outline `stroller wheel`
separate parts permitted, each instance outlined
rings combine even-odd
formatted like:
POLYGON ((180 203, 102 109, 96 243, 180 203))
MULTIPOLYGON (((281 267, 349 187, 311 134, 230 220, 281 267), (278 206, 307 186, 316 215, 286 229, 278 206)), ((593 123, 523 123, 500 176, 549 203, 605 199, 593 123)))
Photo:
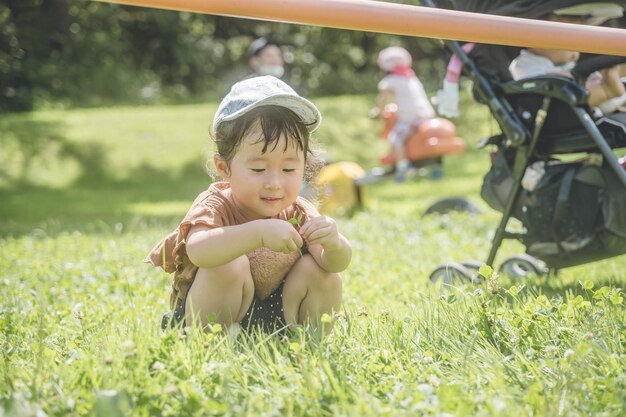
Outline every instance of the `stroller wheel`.
POLYGON ((437 267, 429 276, 432 283, 440 283, 444 286, 462 285, 470 282, 474 283, 475 280, 471 271, 463 265, 458 263, 451 262, 437 267))
POLYGON ((486 263, 474 260, 469 260, 462 263, 463 266, 471 271, 473 271, 478 272, 481 266, 482 267, 486 263))
POLYGON ((438 200, 427 208, 422 217, 431 214, 444 214, 455 211, 472 213, 473 214, 477 214, 481 213, 481 209, 476 205, 470 201, 462 197, 451 197, 438 200))
POLYGON ((499 269, 500 274, 507 275, 514 279, 524 279, 533 276, 540 276, 546 273, 547 269, 543 266, 541 264, 539 260, 527 254, 521 254, 519 255, 513 256, 505 260, 501 265, 499 269))
POLYGON ((485 265, 485 263, 480 261, 474 260, 467 260, 462 263, 462 264, 465 268, 469 270, 472 275, 472 279, 474 283, 479 283, 483 278, 479 273, 480 268, 485 265))

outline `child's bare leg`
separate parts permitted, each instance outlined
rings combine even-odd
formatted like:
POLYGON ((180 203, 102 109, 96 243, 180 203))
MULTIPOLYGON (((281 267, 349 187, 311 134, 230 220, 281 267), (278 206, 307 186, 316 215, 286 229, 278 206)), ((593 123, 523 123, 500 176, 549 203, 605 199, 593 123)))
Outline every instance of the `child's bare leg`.
POLYGON ((321 315, 325 313, 330 314, 340 311, 342 295, 342 282, 339 274, 327 272, 320 267, 311 255, 304 255, 292 268, 285 280, 283 291, 283 307, 286 324, 291 325, 298 323, 306 323, 308 319, 314 327, 318 327, 321 315))
POLYGON ((396 182, 403 182, 410 167, 410 162, 407 157, 405 149, 405 142, 412 131, 409 126, 404 123, 397 123, 390 137, 393 144, 393 151, 396 162, 396 182))
POLYGON ((205 329, 211 316, 217 316, 217 323, 227 325, 238 322, 242 319, 252 302, 254 291, 254 285, 252 280, 248 258, 244 255, 224 265, 210 269, 200 268, 188 293, 185 308, 185 320, 188 325, 198 323, 205 329))
POLYGON ((614 66, 603 71, 603 87, 605 92, 608 99, 615 97, 619 97, 625 93, 625 88, 620 78, 619 66, 614 66))
POLYGON ((405 151, 405 146, 404 142, 399 142, 401 143, 394 143, 393 148, 394 156, 397 163, 399 163, 403 161, 407 161, 407 157, 405 151))

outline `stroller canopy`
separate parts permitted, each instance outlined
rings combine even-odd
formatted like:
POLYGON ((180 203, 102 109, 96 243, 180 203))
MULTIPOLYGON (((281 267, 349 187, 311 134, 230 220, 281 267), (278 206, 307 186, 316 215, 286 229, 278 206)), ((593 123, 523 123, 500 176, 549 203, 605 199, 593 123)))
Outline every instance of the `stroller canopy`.
MULTIPOLYGON (((551 14, 574 15, 585 18, 585 22, 589 24, 599 24, 609 19, 621 17, 626 7, 626 0, 488 0, 438 0, 436 3, 437 7, 469 12, 535 19, 547 19, 551 14)), ((508 67, 511 61, 518 55, 521 47, 481 44, 477 44, 470 54, 480 71, 491 81, 502 83, 512 80, 508 67)), ((586 54, 581 58, 581 62, 594 55, 586 54)))
POLYGON ((518 0, 514 1, 506 0, 441 0, 437 2, 438 7, 453 9, 461 11, 516 17, 536 19, 544 19, 552 13, 561 10, 566 14, 588 14, 590 18, 592 16, 609 18, 620 17, 616 15, 605 15, 616 10, 617 7, 621 7, 622 11, 626 8, 626 0, 518 0), (588 8, 582 7, 589 4, 588 8))

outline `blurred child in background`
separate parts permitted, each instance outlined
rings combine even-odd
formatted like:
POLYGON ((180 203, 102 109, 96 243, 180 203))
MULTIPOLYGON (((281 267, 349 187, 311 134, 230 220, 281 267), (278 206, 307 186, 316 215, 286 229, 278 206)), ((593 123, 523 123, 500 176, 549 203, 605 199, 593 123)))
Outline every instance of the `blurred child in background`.
POLYGON ((282 52, 278 43, 268 38, 262 37, 252 42, 248 49, 249 65, 253 72, 249 77, 257 76, 270 75, 281 79, 285 74, 283 57, 282 52))
POLYGON ((389 139, 392 144, 396 163, 396 182, 402 182, 411 174, 410 163, 405 152, 405 142, 418 127, 423 122, 435 117, 435 113, 422 84, 411 67, 412 63, 412 57, 406 49, 396 46, 391 46, 380 51, 378 58, 378 64, 380 68, 388 73, 378 84, 379 93, 376 108, 374 112, 376 115, 383 111, 387 104, 394 103, 397 108, 396 113, 397 121, 389 135, 389 139))

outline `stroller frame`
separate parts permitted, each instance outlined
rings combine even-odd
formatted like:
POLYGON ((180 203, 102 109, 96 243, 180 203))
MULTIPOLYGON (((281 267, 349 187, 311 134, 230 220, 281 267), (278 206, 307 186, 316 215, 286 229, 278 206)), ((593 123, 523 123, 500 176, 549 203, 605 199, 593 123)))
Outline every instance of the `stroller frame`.
MULTIPOLYGON (((503 83, 497 86, 503 95, 497 94, 491 84, 478 68, 474 61, 463 49, 458 41, 444 40, 443 42, 450 52, 457 56, 463 64, 463 74, 473 81, 475 98, 489 107, 491 113, 498 123, 502 131, 502 140, 494 142, 492 137, 486 144, 496 144, 499 149, 512 147, 516 150, 512 170, 513 184, 510 193, 506 199, 499 224, 496 230, 486 264, 492 267, 498 251, 504 239, 515 239, 520 240, 526 235, 522 233, 514 233, 507 231, 507 225, 513 213, 514 208, 522 189, 522 178, 536 151, 537 147, 550 105, 555 100, 565 103, 573 112, 591 140, 590 145, 595 145, 594 152, 599 152, 626 191, 626 171, 619 163, 598 127, 584 106, 588 93, 575 79, 556 75, 550 75, 503 83), (542 95, 541 105, 534 118, 534 129, 529 132, 504 96, 513 96, 519 94, 535 94, 542 95), (549 88, 556 85, 560 88, 549 88)), ((422 4, 429 7, 435 7, 432 0, 423 0, 422 4)), ((553 155, 572 153, 577 151, 556 152, 553 155)), ((618 62, 626 62, 626 58, 620 57, 618 62)), ((457 268, 457 273, 468 275, 457 268)), ((476 283, 477 277, 471 277, 476 283)), ((534 270, 539 266, 532 265, 534 270)))

